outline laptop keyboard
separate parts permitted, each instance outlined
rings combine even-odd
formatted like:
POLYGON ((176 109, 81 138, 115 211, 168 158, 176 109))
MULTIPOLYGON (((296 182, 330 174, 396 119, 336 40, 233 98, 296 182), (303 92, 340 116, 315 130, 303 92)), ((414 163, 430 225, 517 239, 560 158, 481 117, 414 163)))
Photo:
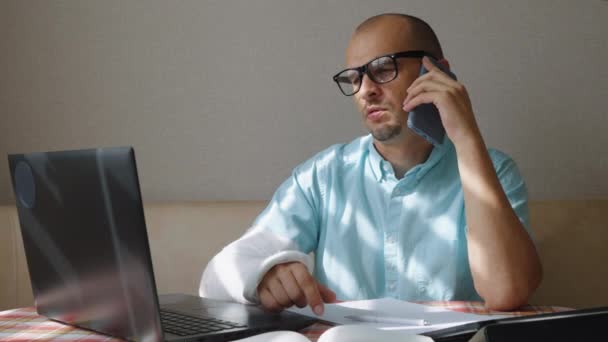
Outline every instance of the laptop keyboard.
POLYGON ((180 336, 184 336, 208 333, 237 328, 245 327, 247 326, 233 322, 211 318, 194 317, 164 310, 161 309, 160 315, 162 326, 164 331, 180 336))

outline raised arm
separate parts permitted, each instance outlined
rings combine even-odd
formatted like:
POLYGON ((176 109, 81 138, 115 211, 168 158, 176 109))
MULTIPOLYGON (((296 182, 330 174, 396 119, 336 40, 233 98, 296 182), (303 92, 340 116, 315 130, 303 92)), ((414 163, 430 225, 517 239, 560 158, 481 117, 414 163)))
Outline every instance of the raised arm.
POLYGON ((540 283, 542 271, 541 264, 534 245, 524 226, 516 214, 498 178, 475 119, 469 97, 464 86, 458 82, 450 78, 424 57, 423 61, 429 72, 412 83, 404 103, 404 110, 410 111, 421 103, 433 103, 438 107, 446 133, 454 144, 456 150, 460 175, 464 194, 466 223, 468 227, 467 236, 469 261, 476 291, 484 298, 487 307, 497 310, 509 310, 525 304, 532 293, 540 283))

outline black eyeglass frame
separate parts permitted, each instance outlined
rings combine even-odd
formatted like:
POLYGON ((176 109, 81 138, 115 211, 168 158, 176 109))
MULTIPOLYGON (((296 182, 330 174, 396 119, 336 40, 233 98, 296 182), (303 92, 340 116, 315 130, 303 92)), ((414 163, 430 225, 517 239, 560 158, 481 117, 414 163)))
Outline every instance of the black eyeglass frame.
POLYGON ((357 93, 360 89, 363 77, 364 74, 368 76, 372 81, 378 84, 382 84, 387 83, 395 79, 398 75, 397 58, 420 58, 427 56, 436 59, 434 55, 423 50, 412 50, 408 51, 404 51, 391 54, 384 55, 376 57, 360 67, 350 68, 343 69, 332 77, 338 86, 341 92, 346 96, 351 96, 357 93), (381 82, 377 81, 369 71, 369 65, 373 62, 381 58, 386 58, 384 57, 389 57, 392 61, 395 69, 395 73, 394 77, 389 80, 381 82), (339 75, 349 70, 353 70, 358 72, 358 86, 357 90, 352 93, 347 94, 340 85, 338 78, 339 75))

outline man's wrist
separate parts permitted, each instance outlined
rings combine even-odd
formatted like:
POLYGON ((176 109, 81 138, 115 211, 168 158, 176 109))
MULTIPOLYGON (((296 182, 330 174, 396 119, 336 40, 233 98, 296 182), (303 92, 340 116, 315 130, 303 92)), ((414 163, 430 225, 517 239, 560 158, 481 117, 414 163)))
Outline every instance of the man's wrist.
POLYGON ((478 155, 487 151, 485 143, 479 130, 475 129, 469 134, 464 135, 452 141, 454 145, 458 159, 462 156, 478 155))

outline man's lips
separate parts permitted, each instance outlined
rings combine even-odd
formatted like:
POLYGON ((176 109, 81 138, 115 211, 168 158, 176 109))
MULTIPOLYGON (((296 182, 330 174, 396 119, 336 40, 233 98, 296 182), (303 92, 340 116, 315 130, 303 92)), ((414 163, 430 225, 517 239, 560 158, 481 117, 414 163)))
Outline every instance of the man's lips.
POLYGON ((386 110, 385 108, 369 108, 367 111, 367 117, 372 120, 376 121, 377 120, 383 115, 386 110))

